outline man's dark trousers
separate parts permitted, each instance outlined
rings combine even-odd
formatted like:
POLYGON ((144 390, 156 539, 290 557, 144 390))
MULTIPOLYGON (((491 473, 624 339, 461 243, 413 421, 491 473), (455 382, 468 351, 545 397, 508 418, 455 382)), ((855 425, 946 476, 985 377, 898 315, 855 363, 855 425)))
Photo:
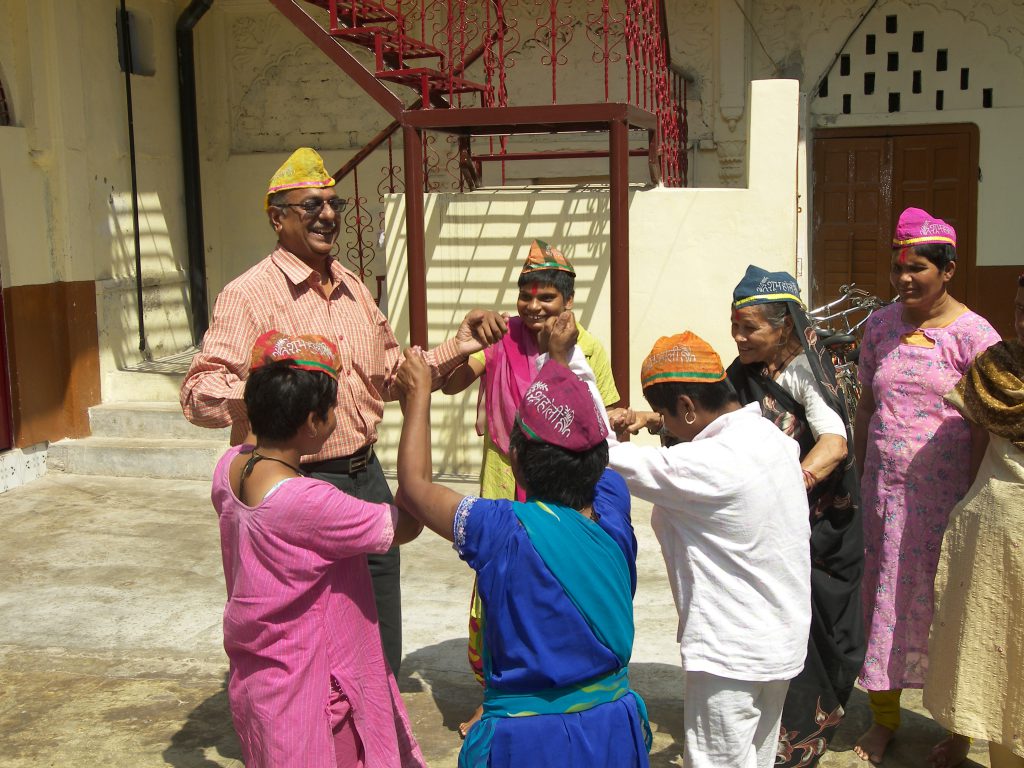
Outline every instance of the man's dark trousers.
MULTIPOLYGON (((379 555, 373 554, 368 555, 368 562, 372 580, 384 655, 397 678, 402 656, 402 621, 399 547, 395 545, 387 553, 379 555)), ((302 467, 314 478, 326 481, 348 494, 363 501, 393 503, 393 496, 376 455, 371 451, 365 470, 350 475, 326 471, 332 462, 319 462, 302 467)))

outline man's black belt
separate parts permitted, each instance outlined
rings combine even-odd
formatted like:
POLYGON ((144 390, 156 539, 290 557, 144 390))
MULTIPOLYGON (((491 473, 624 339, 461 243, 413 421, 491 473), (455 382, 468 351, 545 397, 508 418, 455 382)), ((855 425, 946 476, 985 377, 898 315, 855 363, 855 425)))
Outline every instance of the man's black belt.
POLYGON ((366 470, 367 466, 373 457, 373 449, 371 444, 348 456, 301 464, 301 469, 308 473, 342 474, 349 475, 355 475, 366 470))

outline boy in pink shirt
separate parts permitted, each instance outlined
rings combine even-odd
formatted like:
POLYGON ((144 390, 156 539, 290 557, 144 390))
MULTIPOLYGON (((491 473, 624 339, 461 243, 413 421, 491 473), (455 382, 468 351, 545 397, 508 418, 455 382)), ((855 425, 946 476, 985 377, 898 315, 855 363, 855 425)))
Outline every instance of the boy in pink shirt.
POLYGON ((306 477, 298 468, 302 456, 316 454, 335 427, 338 357, 333 344, 320 336, 288 336, 272 331, 258 338, 245 391, 245 404, 257 444, 232 447, 220 461, 214 473, 212 499, 219 516, 223 561, 228 597, 224 613, 224 646, 230 661, 228 697, 247 768, 300 768, 422 767, 426 764, 413 735, 393 674, 384 659, 366 556, 416 538, 422 526, 390 504, 359 501, 325 482, 306 477))

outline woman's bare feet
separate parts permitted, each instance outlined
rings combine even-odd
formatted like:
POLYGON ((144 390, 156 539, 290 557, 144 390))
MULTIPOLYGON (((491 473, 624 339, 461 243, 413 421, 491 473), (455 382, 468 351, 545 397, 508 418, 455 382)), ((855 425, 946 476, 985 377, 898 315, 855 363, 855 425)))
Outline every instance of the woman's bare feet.
POLYGON ((483 712, 483 705, 481 704, 475 711, 469 720, 460 724, 458 729, 461 737, 465 739, 470 729, 481 719, 483 712))
POLYGON ((968 737, 957 734, 950 734, 934 746, 928 759, 928 764, 934 768, 955 768, 965 761, 969 751, 971 743, 968 737))
POLYGON ((889 743, 893 737, 894 731, 877 723, 873 723, 871 727, 860 737, 854 747, 854 751, 862 760, 877 764, 881 762, 889 743))

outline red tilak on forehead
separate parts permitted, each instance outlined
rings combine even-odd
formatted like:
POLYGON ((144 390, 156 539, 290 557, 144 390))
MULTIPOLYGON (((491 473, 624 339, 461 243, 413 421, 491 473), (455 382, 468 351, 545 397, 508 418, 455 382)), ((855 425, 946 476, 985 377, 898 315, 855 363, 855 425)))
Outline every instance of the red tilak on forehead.
POLYGON ((912 255, 912 248, 900 248, 898 259, 897 258, 898 263, 905 265, 907 262, 909 256, 912 255))
POLYGON ((539 284, 537 283, 532 283, 530 286, 531 294, 535 296, 537 295, 539 288, 539 284))

